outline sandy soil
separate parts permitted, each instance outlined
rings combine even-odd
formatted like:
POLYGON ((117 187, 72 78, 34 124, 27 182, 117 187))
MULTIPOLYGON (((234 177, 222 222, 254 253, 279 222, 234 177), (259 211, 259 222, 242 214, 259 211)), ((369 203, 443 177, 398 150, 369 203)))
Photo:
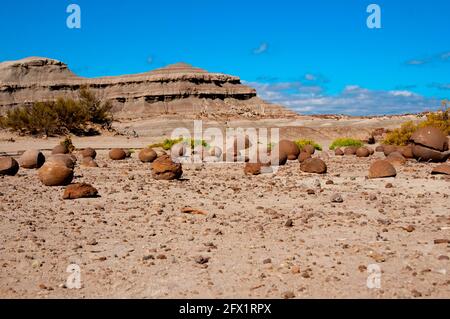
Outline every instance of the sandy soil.
MULTIPOLYGON (((372 298, 421 297, 450 298, 450 245, 434 240, 450 238, 450 178, 430 175, 433 164, 410 162, 399 168, 397 178, 366 180, 370 162, 385 156, 377 152, 372 158, 337 157, 327 152, 319 154, 328 164, 328 174, 322 175, 301 173, 298 161, 291 161, 274 174, 251 177, 243 174, 243 164, 183 164, 183 179, 178 181, 157 181, 152 179, 149 165, 141 164, 134 153, 133 158, 120 162, 108 160, 106 149, 98 154, 99 168, 76 168, 74 182, 89 182, 98 189, 101 197, 68 201, 62 199, 63 187, 45 187, 39 181, 34 170, 20 170, 16 177, 0 177, 0 297, 58 298, 127 297, 150 298, 278 298, 288 297, 307 298, 372 298), (80 265, 82 289, 69 289, 64 286, 69 275, 66 271, 69 264, 80 265), (381 268, 381 289, 367 288, 368 268, 374 264, 381 268), (206 211, 206 215, 185 214, 180 211, 185 205, 206 211), (333 194, 341 194, 344 201, 339 203, 330 202, 333 194), (285 225, 290 218, 293 226, 285 225)), ((115 146, 139 147, 158 138, 172 125, 152 126, 147 134, 142 133, 149 123, 126 124, 144 137, 133 138, 106 136, 74 139, 76 146, 110 147, 115 146)), ((283 135, 295 134, 295 130, 314 132, 324 144, 330 142, 329 136, 340 134, 341 130, 360 131, 356 122, 335 125, 329 120, 313 120, 304 128, 287 122, 280 126, 289 127, 283 135)), ((17 142, 7 142, 8 134, 3 132, 0 151, 11 152, 32 148, 50 149, 57 140, 14 137, 17 142)), ((399 124, 365 121, 360 127, 383 127, 399 124)))

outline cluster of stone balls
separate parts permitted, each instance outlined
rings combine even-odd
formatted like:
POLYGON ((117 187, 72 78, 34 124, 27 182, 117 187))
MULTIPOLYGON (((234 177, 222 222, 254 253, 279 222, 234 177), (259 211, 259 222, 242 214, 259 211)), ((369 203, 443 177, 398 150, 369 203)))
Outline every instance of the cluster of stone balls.
MULTIPOLYGON (((384 152, 386 159, 373 162, 370 167, 368 177, 373 178, 395 177, 397 175, 396 166, 404 165, 408 159, 414 159, 425 162, 445 162, 450 156, 449 145, 447 136, 441 131, 434 127, 425 127, 418 130, 412 135, 410 144, 406 146, 400 146, 384 145, 378 146, 375 150, 369 147, 358 147, 350 146, 343 149, 339 148, 335 149, 335 156, 353 155, 360 158, 369 157, 376 152, 384 152)), ((307 145, 300 149, 293 141, 283 140, 279 144, 279 153, 276 163, 283 166, 287 160, 297 160, 301 163, 300 168, 303 172, 321 174, 327 173, 327 167, 323 160, 311 157, 315 152, 313 145, 307 145)), ((256 163, 247 163, 244 170, 246 174, 257 175, 269 171, 270 163, 260 161, 256 163)), ((432 174, 446 174, 450 175, 450 164, 443 164, 433 168, 432 174)))
MULTIPOLYGON (((377 152, 382 152, 387 157, 383 160, 375 161, 370 168, 369 173, 369 178, 395 177, 397 173, 395 167, 404 165, 408 159, 414 159, 420 162, 445 162, 450 156, 449 145, 447 136, 440 130, 434 127, 429 126, 417 130, 410 138, 410 142, 407 146, 381 145, 375 148, 375 151, 368 147, 348 147, 343 150, 339 149, 335 149, 335 155, 339 156, 350 155, 355 155, 358 157, 368 157, 377 152)), ((433 167, 432 174, 445 174, 450 175, 450 166, 447 164, 443 164, 433 167)))
MULTIPOLYGON (((52 154, 46 158, 40 150, 29 150, 24 152, 20 157, 18 163, 13 157, 5 157, 0 159, 0 175, 15 175, 19 170, 19 166, 24 169, 37 169, 38 176, 42 183, 47 186, 60 186, 69 184, 73 178, 73 170, 78 159, 72 154, 62 145, 58 145, 52 150, 52 154)), ((90 150, 86 150, 87 153, 90 150)))

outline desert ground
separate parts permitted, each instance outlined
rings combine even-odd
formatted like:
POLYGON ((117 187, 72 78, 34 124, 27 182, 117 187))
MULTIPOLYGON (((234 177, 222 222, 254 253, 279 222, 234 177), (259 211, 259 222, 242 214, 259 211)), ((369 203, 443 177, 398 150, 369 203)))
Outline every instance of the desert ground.
MULTIPOLYGON (((375 127, 393 128, 415 116, 400 117, 335 119, 307 117, 294 119, 220 122, 219 127, 280 127, 281 138, 311 138, 323 145, 325 151, 315 154, 326 162, 329 170, 324 176, 300 172, 298 161, 290 161, 275 173, 250 176, 243 174, 244 164, 183 164, 183 178, 175 181, 159 181, 152 178, 149 164, 142 164, 135 155, 124 161, 113 161, 108 158, 108 149, 114 147, 141 148, 169 136, 174 127, 191 127, 192 120, 159 118, 117 122, 113 125, 122 135, 107 134, 91 137, 73 137, 76 148, 91 147, 97 149, 98 168, 76 168, 74 181, 92 184, 99 192, 100 197, 63 201, 64 187, 46 187, 40 183, 35 170, 20 169, 15 177, 0 176, 0 297, 7 298, 336 298, 450 298, 450 179, 444 175, 430 175, 435 164, 410 161, 398 168, 396 178, 367 179, 369 166, 376 159, 385 157, 382 152, 365 159, 352 156, 337 157, 327 149, 333 138, 345 136, 364 137, 375 127), (70 264, 79 265, 81 273, 81 289, 69 289, 65 283, 70 274, 66 270, 70 264), (366 283, 374 264, 381 270, 379 288, 369 289, 366 283), (188 214, 181 211, 186 206, 200 210, 206 214, 188 214), (338 193, 344 201, 337 203, 330 199, 338 193)), ((3 131, 0 135, 0 153, 18 156, 23 149, 42 149, 46 155, 62 138, 25 138, 3 131)), ((206 126, 218 125, 213 122, 205 122, 206 126)))

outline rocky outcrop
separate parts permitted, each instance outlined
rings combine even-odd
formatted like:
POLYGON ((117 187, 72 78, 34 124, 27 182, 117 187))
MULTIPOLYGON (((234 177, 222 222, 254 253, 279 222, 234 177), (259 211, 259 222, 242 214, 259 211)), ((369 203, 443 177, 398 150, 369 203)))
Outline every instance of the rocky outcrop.
POLYGON ((100 97, 111 102, 116 113, 134 117, 150 114, 187 113, 204 114, 221 112, 244 116, 259 115, 296 115, 284 108, 267 103, 259 99, 255 89, 242 84, 239 77, 217 73, 211 73, 184 63, 179 63, 145 73, 130 75, 95 78, 82 78, 71 72, 67 65, 59 61, 46 58, 33 57, 20 60, 0 63, 0 112, 13 107, 40 101, 54 100, 59 97, 76 97, 80 87, 87 86, 100 97))

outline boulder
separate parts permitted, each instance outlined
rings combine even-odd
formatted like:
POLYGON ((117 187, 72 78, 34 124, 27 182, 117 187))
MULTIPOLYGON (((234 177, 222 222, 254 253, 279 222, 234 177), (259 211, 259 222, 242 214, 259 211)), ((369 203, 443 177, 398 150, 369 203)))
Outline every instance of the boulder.
POLYGON ((414 155, 412 149, 412 145, 408 144, 410 145, 404 146, 400 146, 398 149, 398 150, 405 158, 410 159, 414 158, 414 155))
POLYGON ((60 163, 54 162, 46 162, 38 171, 38 176, 40 180, 44 185, 49 186, 64 186, 70 184, 73 178, 73 170, 60 163))
POLYGON ((421 145, 416 144, 412 144, 412 151, 414 156, 418 161, 431 162, 444 162, 448 159, 450 155, 450 151, 443 152, 426 147, 421 145))
POLYGON ((415 131, 411 137, 411 140, 416 144, 429 148, 442 152, 448 151, 448 139, 446 135, 442 131, 437 128, 431 126, 427 126, 419 129, 415 131))
POLYGON ((244 173, 247 175, 259 175, 259 174, 271 172, 271 168, 269 164, 265 164, 261 163, 257 162, 259 163, 246 163, 244 167, 244 173))
POLYGON ((63 195, 63 199, 71 199, 88 198, 97 197, 98 193, 98 190, 91 185, 90 184, 82 183, 74 183, 76 184, 71 184, 67 186, 65 190, 63 195))
POLYGON ((444 162, 449 158, 450 154, 448 143, 448 139, 446 135, 441 131, 437 128, 429 126, 418 129, 411 137, 412 145, 412 152, 415 158, 419 161, 444 162))
POLYGON ((45 160, 45 158, 43 154, 38 150, 29 150, 25 152, 24 152, 20 158, 19 163, 22 168, 30 169, 34 169, 39 168, 44 164, 45 160))
POLYGON ((397 151, 389 154, 386 158, 386 160, 390 163, 395 166, 401 166, 405 164, 406 164, 406 158, 398 151, 397 151))
POLYGON ((311 158, 311 154, 309 152, 303 151, 299 154, 298 161, 301 163, 310 158, 311 158))
POLYGON ((173 162, 169 155, 163 155, 155 160, 151 165, 152 169, 152 175, 154 179, 159 180, 170 180, 179 179, 182 175, 183 171, 182 170, 182 164, 173 162))
POLYGON ((335 151, 335 155, 338 156, 343 156, 344 154, 344 150, 343 152, 341 148, 336 148, 335 151))
POLYGON ((126 153, 123 149, 119 148, 114 148, 110 150, 109 155, 110 159, 115 160, 123 160, 127 158, 127 154, 126 153))
POLYGON ((387 156, 391 153, 397 151, 397 149, 398 147, 394 145, 383 145, 383 151, 385 156, 387 156))
POLYGON ((279 152, 276 154, 277 152, 271 152, 269 157, 267 158, 270 159, 270 164, 274 166, 282 166, 286 164, 288 159, 288 158, 287 154, 283 152, 279 152))
POLYGON ((349 146, 344 149, 344 155, 355 155, 357 150, 357 147, 353 146, 349 146))
POLYGON ((312 156, 315 152, 316 151, 314 146, 309 144, 307 144, 302 147, 301 151, 310 153, 312 156))
POLYGON ((65 145, 61 144, 57 144, 52 150, 51 154, 67 154, 71 152, 69 150, 65 145))
POLYGON ((18 163, 14 158, 10 157, 0 157, 0 176, 3 175, 13 176, 16 175, 19 169, 19 165, 18 163))
POLYGON ((356 150, 356 156, 359 157, 368 157, 370 156, 370 152, 368 148, 364 147, 361 147, 356 150))
POLYGON ((171 156, 174 158, 182 157, 183 156, 187 156, 187 147, 185 143, 183 142, 179 142, 181 143, 174 144, 171 149, 170 152, 171 156))
POLYGON ((323 174, 327 172, 327 167, 324 161, 320 159, 316 158, 311 158, 306 160, 300 164, 300 169, 304 172, 310 173, 323 174))
POLYGON ((94 159, 90 157, 84 157, 81 162, 80 165, 81 167, 90 168, 94 168, 98 167, 98 165, 94 159))
POLYGON ((157 154, 153 149, 149 148, 145 148, 141 150, 138 155, 140 161, 144 163, 150 163, 154 161, 157 157, 157 154))
POLYGON ((375 148, 375 152, 384 152, 384 146, 382 145, 380 145, 375 148))
POLYGON ((387 161, 385 160, 377 160, 371 164, 369 171, 369 178, 374 179, 374 178, 378 178, 395 177, 397 173, 393 165, 387 161))
POLYGON ((445 163, 440 165, 439 165, 434 168, 431 173, 431 174, 436 175, 434 174, 439 174, 450 175, 450 164, 445 163))
POLYGON ((83 149, 80 153, 83 158, 88 157, 95 159, 97 154, 95 150, 92 148, 88 147, 88 148, 83 149))
POLYGON ((279 147, 279 151, 280 153, 284 153, 288 156, 288 160, 296 160, 300 154, 300 150, 296 143, 292 141, 288 140, 281 140, 278 145, 279 147))
POLYGON ((47 162, 58 163, 59 163, 66 166, 67 168, 74 169, 76 163, 73 159, 69 154, 53 154, 47 158, 47 162))

